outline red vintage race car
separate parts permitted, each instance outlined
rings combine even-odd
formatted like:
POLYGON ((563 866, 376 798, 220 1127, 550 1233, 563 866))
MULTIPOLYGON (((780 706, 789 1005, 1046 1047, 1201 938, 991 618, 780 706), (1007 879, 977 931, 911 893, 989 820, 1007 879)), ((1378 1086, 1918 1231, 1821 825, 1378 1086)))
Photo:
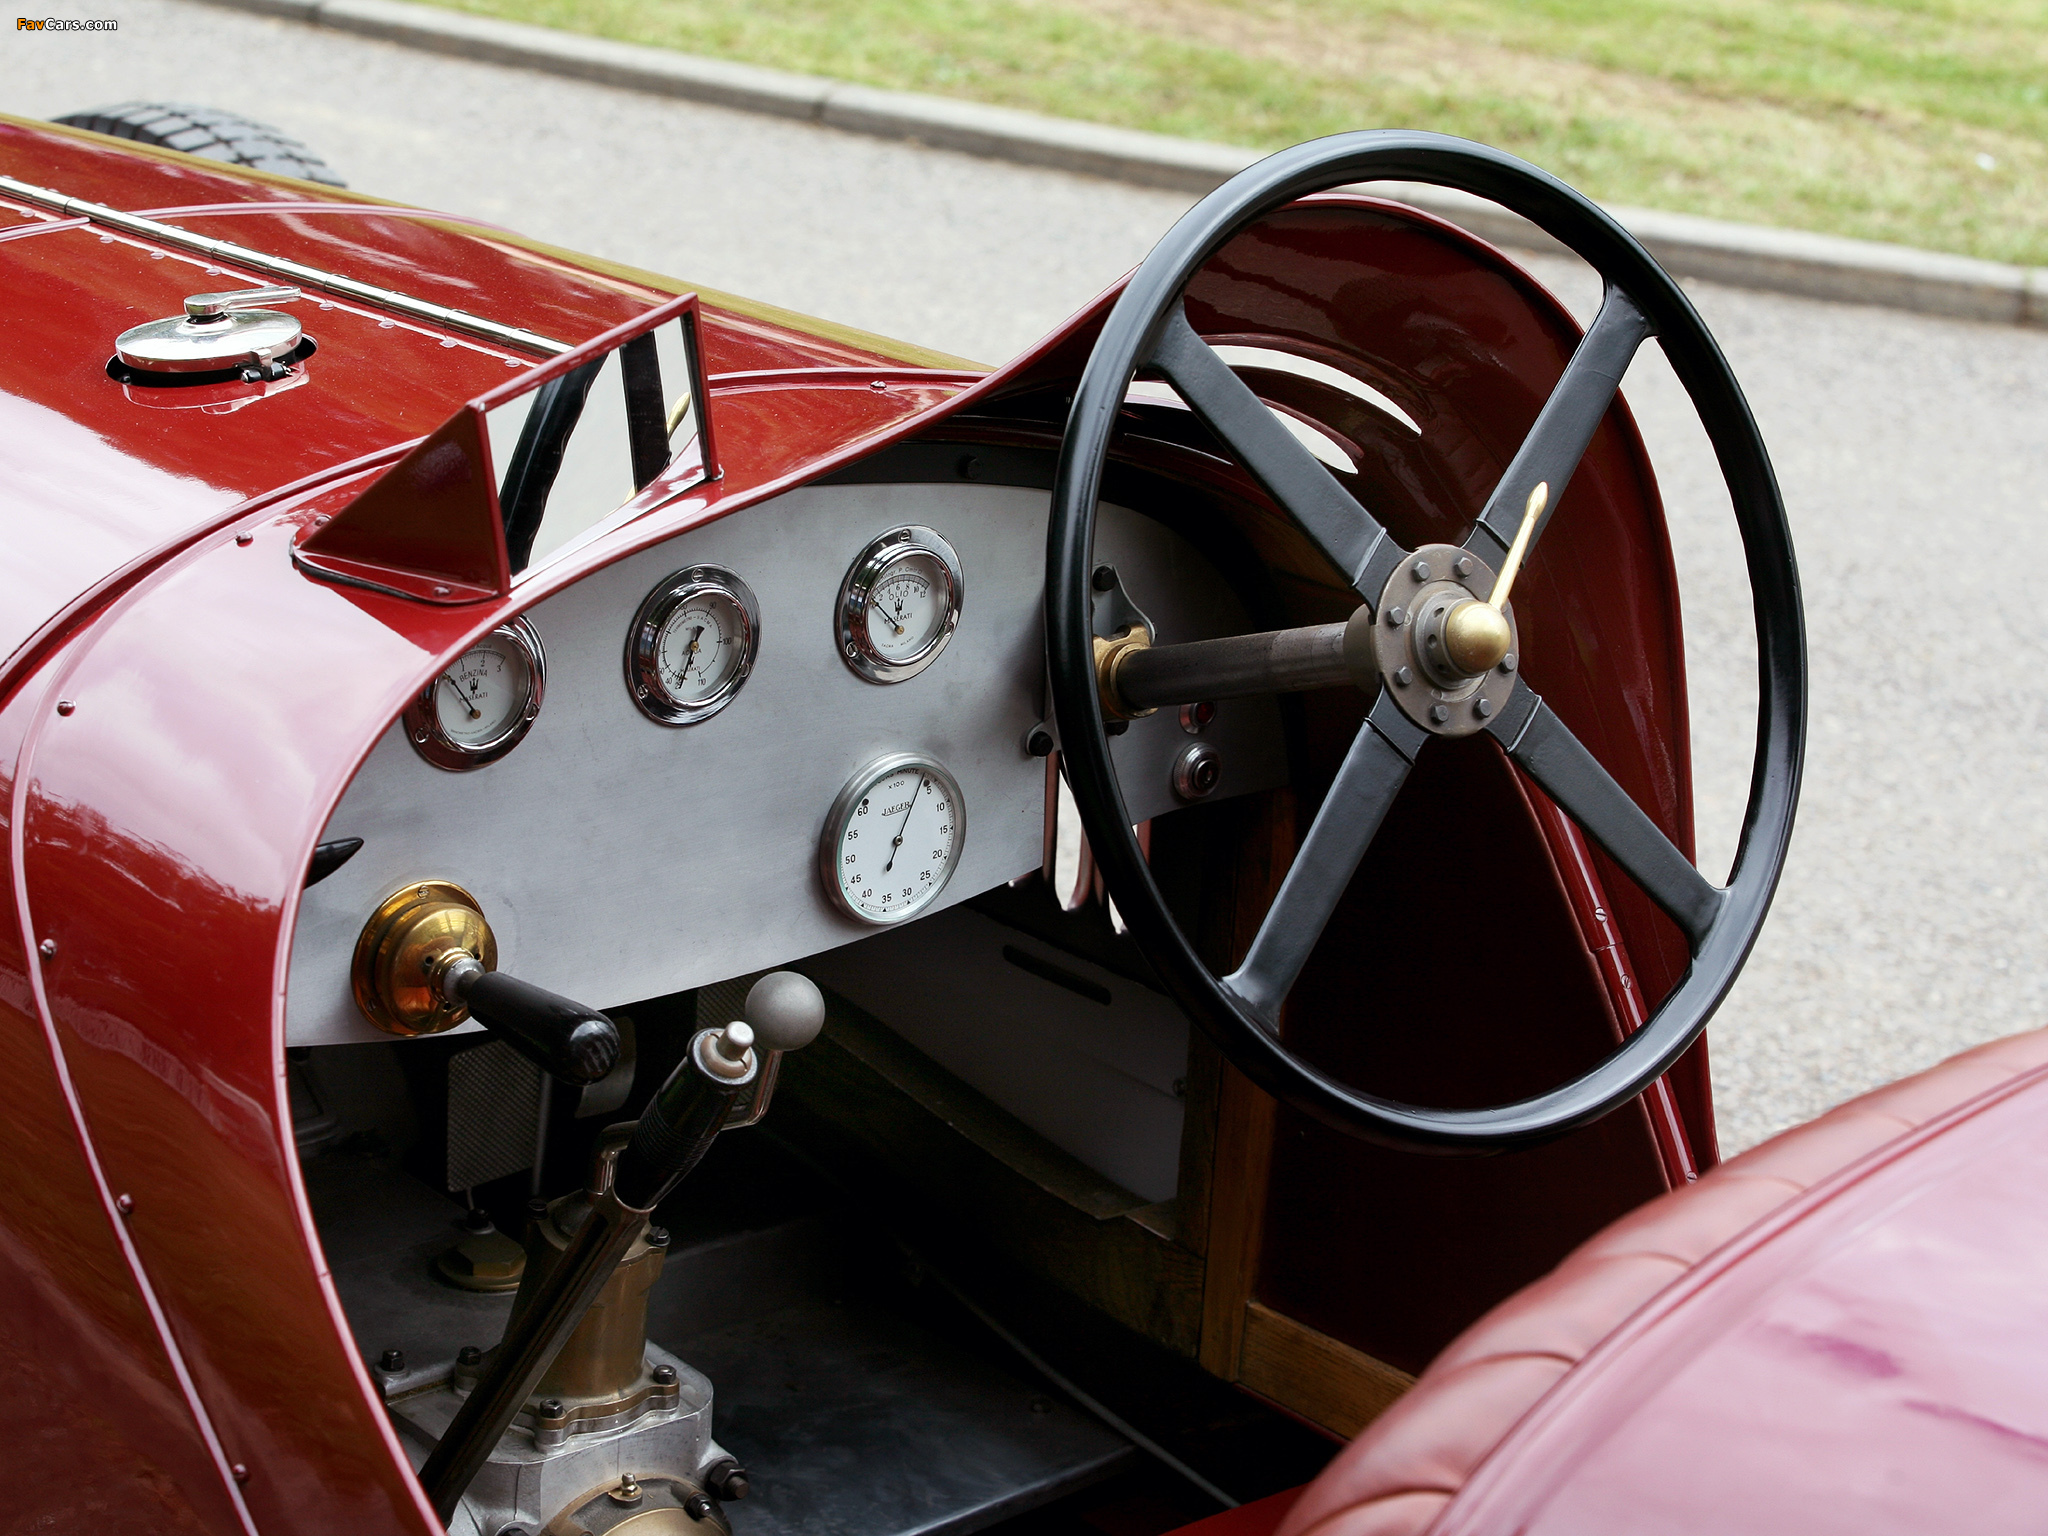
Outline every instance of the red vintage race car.
POLYGON ((1509 155, 1424 133, 1349 134, 1273 155, 1201 202, 1128 280, 995 372, 440 215, 75 130, 0 119, 0 242, 9 306, 1 391, 0 774, 8 829, 0 1013, 0 1358, 22 1421, 0 1494, 4 1530, 783 1536, 1155 1535, 1208 1515, 1223 1533, 1885 1531, 2033 1529, 2048 1476, 2048 1413, 2030 1304, 2047 1042, 2004 1040, 1719 1165, 1701 1033, 1764 921, 1793 825, 1807 704, 1799 580, 1770 461, 1735 379, 1681 289, 1595 204, 1509 155), (1694 867, 1682 631, 1656 479, 1617 386, 1653 337, 1699 410, 1748 556, 1759 664, 1756 770, 1728 885, 1694 867), (1456 187, 1513 208, 1585 258, 1607 285, 1589 328, 1497 250, 1416 209, 1338 189, 1387 178, 1456 187))

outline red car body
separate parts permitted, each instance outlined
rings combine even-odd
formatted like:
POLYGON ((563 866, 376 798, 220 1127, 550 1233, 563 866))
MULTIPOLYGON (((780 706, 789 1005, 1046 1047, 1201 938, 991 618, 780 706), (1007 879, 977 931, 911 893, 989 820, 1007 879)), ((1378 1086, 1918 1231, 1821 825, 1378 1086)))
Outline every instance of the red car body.
MULTIPOLYGON (((341 1313, 292 1149, 283 1020, 292 927, 315 839, 378 736, 434 673, 502 620, 622 556, 939 429, 1056 442, 1057 410, 991 415, 995 403, 1056 397, 1077 371, 1112 293, 998 372, 704 292, 702 345, 722 477, 619 527, 513 594, 502 571, 468 602, 424 602, 317 579, 291 552, 457 409, 532 359, 353 301, 307 306, 322 346, 298 387, 228 386, 166 403, 107 374, 113 336, 195 291, 264 279, 0 196, 8 314, 0 378, 0 786, 7 838, 0 950, 0 1370, 20 1419, 0 1491, 0 1530, 394 1532, 438 1530, 341 1313)), ((1625 1324, 1552 1353, 1586 1360, 1489 1436, 1514 1428, 1441 1519, 1443 1531, 1916 1531, 1963 1520, 1981 1531, 2031 1520, 2048 1477, 2048 1410, 2033 1314, 2041 1070, 1901 1137, 1795 1198, 1788 1182, 1756 1195, 1741 1239, 1672 1265, 1625 1324)), ((1716 1158, 1702 1047, 1633 1108, 1544 1152, 1493 1166, 1423 1164, 1388 1197, 1390 1155, 1228 1100, 1265 1131, 1272 1176, 1262 1238, 1211 1207, 1206 1366, 1314 1419, 1243 1354, 1241 1316, 1277 1315, 1413 1372, 1466 1323, 1614 1219, 1669 1189, 1680 1203, 1716 1158), (1401 1276, 1365 1263, 1366 1231, 1417 1255, 1401 1276), (1234 1240, 1245 1279, 1228 1293, 1213 1266, 1234 1240)), ((1203 332, 1366 346, 1461 407, 1459 432, 1422 471, 1389 455, 1377 472, 1411 541, 1497 471, 1577 336, 1565 311, 1496 252, 1425 216, 1340 196, 1283 215, 1197 291, 1203 332), (1292 281, 1295 320, 1275 319, 1261 292, 1292 281)), ((0 172, 564 339, 587 341, 688 290, 479 225, 19 122, 0 122, 0 172)), ((1617 405, 1525 587, 1531 652, 1550 646, 1546 695, 1681 849, 1691 847, 1687 727, 1675 584, 1647 456, 1617 405), (1590 582, 1610 598, 1595 612, 1573 597, 1590 582)), ((1552 807, 1496 764, 1472 763, 1444 794, 1485 809, 1471 840, 1511 846, 1509 888, 1532 915, 1514 985, 1518 1027, 1583 1042, 1632 1028, 1684 965, 1683 943, 1552 807)), ((1352 1072, 1428 1083, 1443 1070, 1346 1031, 1373 979, 1336 961, 1310 977, 1301 1020, 1352 1072)), ((1459 1080, 1479 1100, 1549 1058, 1532 1047, 1459 1080)), ((1294 1522, 1346 1521, 1342 1463, 1294 1522)), ((1253 495, 1232 465, 1187 453, 1175 472, 1253 495)))

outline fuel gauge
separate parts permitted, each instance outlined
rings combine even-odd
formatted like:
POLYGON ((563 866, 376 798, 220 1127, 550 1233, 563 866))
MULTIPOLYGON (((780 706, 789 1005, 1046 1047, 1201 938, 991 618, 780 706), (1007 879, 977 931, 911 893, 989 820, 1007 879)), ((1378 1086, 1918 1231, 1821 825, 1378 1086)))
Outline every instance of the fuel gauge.
POLYGON ((521 617, 499 627, 483 637, 417 695, 404 714, 404 726, 415 749, 428 762, 447 771, 465 771, 498 760, 522 740, 539 712, 544 686, 544 653, 538 634, 527 620, 521 617))

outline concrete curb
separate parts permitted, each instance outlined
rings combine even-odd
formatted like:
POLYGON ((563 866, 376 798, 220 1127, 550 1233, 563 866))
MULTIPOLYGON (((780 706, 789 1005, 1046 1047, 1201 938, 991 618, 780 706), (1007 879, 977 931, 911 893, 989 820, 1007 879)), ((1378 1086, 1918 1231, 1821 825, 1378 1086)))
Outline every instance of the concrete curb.
MULTIPOLYGON (((1207 192, 1261 157, 1256 151, 919 94, 887 90, 520 24, 398 0, 207 0, 212 3, 473 59, 543 72, 1025 164, 1196 193, 1207 192)), ((1742 224, 1662 211, 1611 206, 1612 213, 1672 272, 1728 285, 1992 322, 2048 324, 2048 267, 2027 268, 1897 245, 1742 224)), ((1447 218, 1498 244, 1555 251, 1556 243, 1522 218, 1481 199, 1439 188, 1388 182, 1370 188, 1447 218)))

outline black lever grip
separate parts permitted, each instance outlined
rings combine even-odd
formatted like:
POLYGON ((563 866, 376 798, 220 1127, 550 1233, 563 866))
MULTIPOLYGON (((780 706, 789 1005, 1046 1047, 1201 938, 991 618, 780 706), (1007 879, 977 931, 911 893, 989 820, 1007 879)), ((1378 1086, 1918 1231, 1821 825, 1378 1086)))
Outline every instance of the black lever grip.
POLYGON ((737 1093, 757 1080, 759 1067, 748 1049, 752 1033, 743 1023, 725 1031, 700 1031, 674 1072, 641 1113, 630 1142, 619 1154, 613 1169, 613 1191, 623 1203, 637 1210, 651 1210, 670 1189, 693 1169, 720 1131, 737 1093), (732 1060, 720 1048, 736 1033, 739 1060, 732 1060))
POLYGON ((597 1082, 609 1074, 620 1058, 621 1042, 617 1027, 604 1015, 570 999, 500 972, 485 972, 464 984, 461 994, 472 1017, 547 1072, 568 1084, 583 1085, 597 1082))

